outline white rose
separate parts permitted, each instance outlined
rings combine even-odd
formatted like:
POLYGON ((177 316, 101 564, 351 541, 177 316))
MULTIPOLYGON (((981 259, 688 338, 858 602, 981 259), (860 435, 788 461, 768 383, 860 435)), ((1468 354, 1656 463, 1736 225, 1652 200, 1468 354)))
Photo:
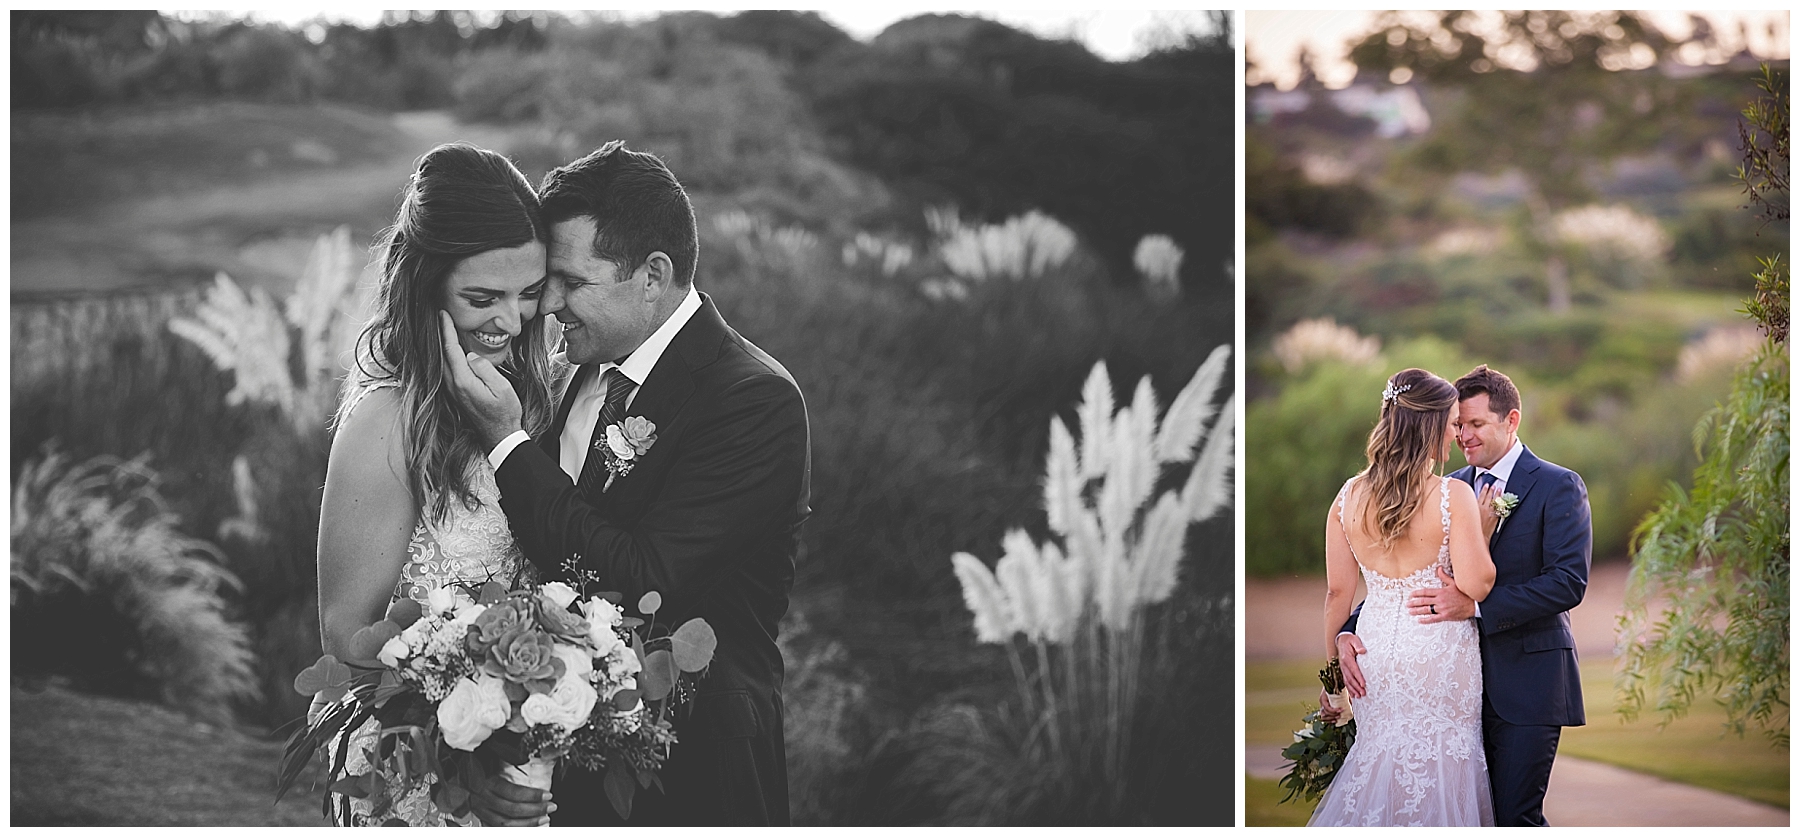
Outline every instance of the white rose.
POLYGON ((437 717, 447 744, 461 750, 472 751, 489 737, 494 730, 506 724, 511 714, 511 705, 505 694, 504 681, 491 675, 483 675, 476 680, 461 679, 438 706, 437 717))
POLYGON ((453 626, 465 627, 473 624, 480 615, 487 609, 487 605, 475 604, 469 604, 457 612, 451 622, 453 626))
POLYGON ((389 639, 378 652, 377 659, 383 666, 396 669, 400 667, 400 662, 411 655, 412 650, 400 636, 396 636, 389 639))
POLYGON ((564 582, 549 582, 540 586, 540 592, 551 600, 559 608, 565 608, 578 598, 578 594, 564 582))
POLYGON ((456 602, 456 598, 451 588, 440 587, 432 590, 427 594, 427 603, 433 614, 442 615, 452 610, 456 602))
POLYGON ((564 660, 566 668, 564 679, 571 677, 586 679, 593 672, 593 660, 589 653, 582 648, 557 642, 552 648, 552 658, 564 660))
POLYGON ((619 426, 615 424, 606 426, 606 441, 609 448, 618 459, 629 461, 636 458, 636 451, 625 438, 619 426))
POLYGON ((520 713, 525 722, 530 725, 550 724, 555 713, 555 703, 548 693, 530 694, 521 705, 520 713))
POLYGON ((612 653, 615 648, 623 644, 612 627, 601 621, 590 619, 588 637, 595 650, 593 657, 605 657, 612 653))
POLYGON ((566 731, 573 731, 586 723, 598 699, 598 693, 581 678, 564 678, 550 693, 530 695, 521 706, 521 713, 527 723, 533 725, 552 724, 566 731))
POLYGON ((581 610, 585 618, 594 623, 603 623, 612 627, 617 627, 621 625, 623 620, 623 612, 618 606, 603 598, 595 596, 582 603, 581 610))

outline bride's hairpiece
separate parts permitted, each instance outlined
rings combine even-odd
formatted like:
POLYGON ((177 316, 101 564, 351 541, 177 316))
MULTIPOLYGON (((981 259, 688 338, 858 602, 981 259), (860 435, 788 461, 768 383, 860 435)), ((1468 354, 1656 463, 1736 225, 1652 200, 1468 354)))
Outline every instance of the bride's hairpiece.
POLYGON ((1408 391, 1412 388, 1412 384, 1408 384, 1397 387, 1390 381, 1387 385, 1382 394, 1384 404, 1390 402, 1395 401, 1399 395, 1408 391))

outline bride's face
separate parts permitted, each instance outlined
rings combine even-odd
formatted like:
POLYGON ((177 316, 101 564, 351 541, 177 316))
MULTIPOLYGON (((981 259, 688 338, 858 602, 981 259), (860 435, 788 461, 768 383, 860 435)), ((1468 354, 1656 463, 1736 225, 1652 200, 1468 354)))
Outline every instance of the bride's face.
POLYGON ((445 285, 444 309, 452 316, 463 351, 474 353, 497 366, 505 360, 524 326, 538 314, 538 301, 545 283, 546 247, 536 241, 517 247, 487 251, 464 259, 451 271, 445 285))

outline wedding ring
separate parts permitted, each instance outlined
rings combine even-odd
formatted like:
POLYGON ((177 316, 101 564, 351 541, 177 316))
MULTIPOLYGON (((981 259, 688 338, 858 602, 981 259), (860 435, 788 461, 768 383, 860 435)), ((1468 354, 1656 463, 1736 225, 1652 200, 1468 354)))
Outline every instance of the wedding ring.
POLYGON ((1434 603, 1430 605, 1430 613, 1435 616, 1437 613, 1434 603))

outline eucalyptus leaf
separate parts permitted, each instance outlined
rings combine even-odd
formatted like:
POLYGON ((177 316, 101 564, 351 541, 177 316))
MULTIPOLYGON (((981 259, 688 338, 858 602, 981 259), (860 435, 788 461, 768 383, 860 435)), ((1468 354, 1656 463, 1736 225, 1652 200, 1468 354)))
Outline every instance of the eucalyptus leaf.
POLYGON ((678 674, 673 656, 668 650, 657 650, 648 654, 644 661, 642 684, 644 698, 653 701, 660 700, 667 696, 672 689, 678 674))
POLYGON ((676 665, 681 671, 693 673, 704 670, 711 662, 717 646, 716 633, 704 619, 696 618, 681 625, 671 637, 671 647, 676 665))
POLYGON ((660 609, 662 602, 662 598, 659 592, 653 590, 645 593, 640 599, 637 610, 646 615, 651 615, 655 613, 660 609))
POLYGON ((394 623, 403 629, 412 626, 422 615, 422 607, 417 601, 410 598, 399 598, 389 605, 385 619, 394 623))
POLYGON ((384 619, 355 632, 349 642, 348 652, 352 661, 373 661, 388 640, 398 636, 401 632, 400 626, 384 619))

